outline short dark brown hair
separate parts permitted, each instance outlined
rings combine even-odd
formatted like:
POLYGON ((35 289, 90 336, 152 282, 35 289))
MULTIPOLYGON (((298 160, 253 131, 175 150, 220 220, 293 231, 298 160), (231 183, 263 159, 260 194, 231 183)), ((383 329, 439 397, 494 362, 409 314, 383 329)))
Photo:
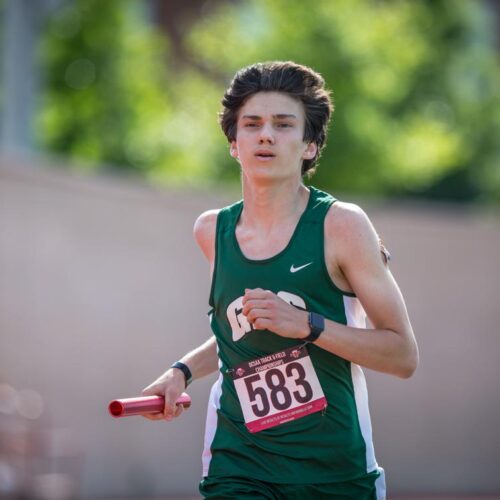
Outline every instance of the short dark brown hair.
POLYGON ((325 87, 325 82, 321 75, 310 68, 290 61, 286 62, 275 61, 273 62, 257 63, 239 70, 234 77, 222 100, 223 109, 219 114, 220 125, 229 142, 236 140, 236 136, 238 113, 248 98, 259 92, 267 92, 271 91, 282 92, 302 102, 305 112, 304 142, 316 144, 318 149, 314 158, 302 161, 302 175, 313 173, 321 152, 325 145, 329 120, 334 108, 329 92, 325 87))

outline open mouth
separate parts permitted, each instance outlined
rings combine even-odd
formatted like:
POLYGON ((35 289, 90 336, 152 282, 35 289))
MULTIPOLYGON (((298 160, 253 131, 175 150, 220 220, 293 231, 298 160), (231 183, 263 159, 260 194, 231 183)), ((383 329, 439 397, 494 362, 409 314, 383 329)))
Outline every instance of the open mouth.
POLYGON ((255 156, 260 159, 267 159, 274 158, 275 156, 275 154, 265 151, 261 151, 263 152, 256 152, 255 156))

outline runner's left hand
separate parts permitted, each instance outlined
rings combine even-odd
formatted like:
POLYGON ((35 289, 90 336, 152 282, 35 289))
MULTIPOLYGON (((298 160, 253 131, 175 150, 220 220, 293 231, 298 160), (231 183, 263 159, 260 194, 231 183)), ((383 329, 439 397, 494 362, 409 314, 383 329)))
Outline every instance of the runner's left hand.
POLYGON ((302 339, 308 336, 310 332, 308 321, 308 315, 306 311, 298 309, 279 297, 273 292, 259 288, 254 289, 245 289, 245 294, 243 298, 243 313, 255 329, 262 330, 266 329, 280 336, 289 338, 302 339))

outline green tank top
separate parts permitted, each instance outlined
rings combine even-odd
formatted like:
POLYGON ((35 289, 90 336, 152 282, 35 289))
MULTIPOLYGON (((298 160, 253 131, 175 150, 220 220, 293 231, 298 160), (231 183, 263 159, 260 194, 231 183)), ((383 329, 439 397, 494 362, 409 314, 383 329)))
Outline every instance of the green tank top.
POLYGON ((243 208, 243 201, 222 209, 217 218, 215 264, 210 295, 210 322, 217 341, 220 369, 220 375, 212 390, 209 404, 203 458, 203 476, 245 476, 275 483, 326 483, 373 477, 378 471, 373 449, 365 379, 360 367, 309 343, 307 349, 328 403, 326 410, 252 434, 246 428, 231 373, 233 366, 298 345, 300 341, 284 338, 265 330, 252 330, 242 313, 241 300, 247 287, 269 289, 294 305, 322 314, 326 318, 344 324, 365 328, 365 316, 358 299, 352 294, 342 292, 330 279, 326 266, 324 252, 324 219, 335 199, 328 194, 311 187, 308 203, 286 248, 273 257, 261 260, 250 260, 242 253, 235 235, 235 229, 243 208))

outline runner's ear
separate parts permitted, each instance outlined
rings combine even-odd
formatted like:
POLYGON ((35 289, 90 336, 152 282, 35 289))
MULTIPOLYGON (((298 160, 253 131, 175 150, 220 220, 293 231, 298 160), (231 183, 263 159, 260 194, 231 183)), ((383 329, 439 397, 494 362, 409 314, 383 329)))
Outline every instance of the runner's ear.
POLYGON ((305 151, 303 154, 302 159, 308 160, 314 158, 317 152, 317 147, 316 143, 308 143, 305 151))

